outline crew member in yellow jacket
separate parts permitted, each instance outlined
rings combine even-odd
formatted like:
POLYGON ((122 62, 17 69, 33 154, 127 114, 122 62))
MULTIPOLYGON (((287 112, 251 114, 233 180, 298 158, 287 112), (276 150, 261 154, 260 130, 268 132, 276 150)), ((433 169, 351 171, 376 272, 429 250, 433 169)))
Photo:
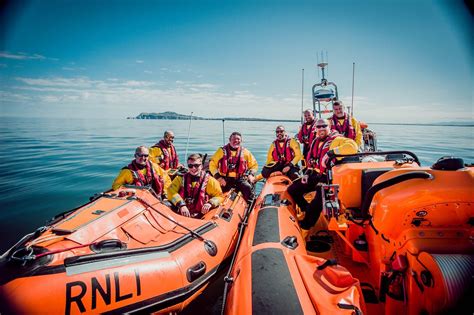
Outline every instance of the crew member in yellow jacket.
POLYGON ((173 144, 175 136, 172 130, 168 130, 164 132, 163 138, 157 143, 152 146, 149 150, 150 154, 150 160, 158 165, 165 170, 168 171, 171 169, 176 169, 182 166, 179 162, 178 155, 175 148, 173 144))
POLYGON ((176 206, 181 214, 188 217, 200 217, 211 209, 219 206, 223 200, 223 194, 219 182, 208 173, 203 170, 203 163, 201 154, 191 154, 188 158, 187 162, 189 171, 185 174, 181 176, 176 176, 167 190, 167 194, 172 204, 176 206))
POLYGON ((138 146, 135 151, 134 160, 128 165, 123 168, 112 184, 112 189, 115 190, 123 185, 128 184, 138 186, 150 186, 159 196, 162 195, 165 197, 166 191, 171 182, 169 174, 156 164, 149 161, 149 151, 147 147, 143 146, 138 146))
POLYGON ((230 189, 235 187, 238 191, 241 191, 244 198, 248 203, 252 202, 255 196, 254 190, 255 174, 258 169, 258 164, 255 158, 249 150, 241 146, 242 136, 239 132, 233 132, 229 138, 229 143, 217 150, 212 157, 209 164, 209 169, 211 173, 219 182, 224 192, 229 191, 230 189))
POLYGON ((304 239, 308 236, 309 230, 317 221, 322 210, 322 197, 320 191, 316 189, 318 182, 327 182, 327 171, 328 163, 337 155, 344 155, 353 154, 357 152, 358 147, 354 140, 342 136, 336 131, 331 131, 325 119, 318 119, 315 124, 316 130, 316 138, 314 139, 306 158, 307 163, 306 167, 303 171, 304 173, 300 180, 295 180, 288 188, 288 192, 296 203, 305 214, 304 218, 300 223, 304 239), (309 205, 304 197, 305 193, 316 190, 316 195, 309 205))
POLYGON ((328 119, 329 125, 331 130, 335 130, 339 132, 343 136, 351 139, 356 142, 358 147, 360 147, 362 143, 362 133, 360 125, 358 121, 353 116, 349 116, 345 111, 345 107, 341 101, 338 100, 333 102, 333 110, 334 114, 328 119))
POLYGON ((302 157, 301 149, 296 139, 288 137, 284 126, 280 125, 276 127, 276 139, 271 144, 267 154, 266 164, 262 170, 262 177, 267 178, 274 172, 279 171, 288 176, 292 180, 298 178, 299 174, 298 175, 299 170, 298 163, 302 157))

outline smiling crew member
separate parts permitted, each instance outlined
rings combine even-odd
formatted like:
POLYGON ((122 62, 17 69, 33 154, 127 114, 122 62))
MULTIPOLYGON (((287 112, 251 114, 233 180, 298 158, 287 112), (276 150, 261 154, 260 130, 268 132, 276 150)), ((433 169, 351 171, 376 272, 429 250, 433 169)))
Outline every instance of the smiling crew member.
POLYGON ((271 174, 271 173, 279 171, 288 176, 292 180, 296 179, 298 176, 299 167, 297 165, 302 157, 300 147, 296 140, 288 137, 284 126, 280 125, 276 127, 276 140, 271 144, 267 154, 266 164, 262 170, 262 176, 267 179, 271 174))
POLYGON ((201 154, 191 154, 188 158, 187 162, 189 171, 183 176, 176 176, 168 189, 169 201, 178 208, 180 214, 189 217, 200 217, 211 209, 219 206, 223 200, 223 194, 219 182, 208 173, 203 171, 202 158, 201 154))
POLYGON ((303 143, 303 158, 305 158, 311 144, 315 136, 316 129, 314 128, 315 124, 315 120, 314 115, 312 110, 308 109, 304 111, 304 117, 305 121, 302 125, 297 136, 298 140, 302 145, 303 143))
POLYGON ((250 151, 241 146, 242 136, 239 132, 233 132, 229 138, 229 143, 217 150, 210 160, 209 169, 211 173, 219 182, 224 192, 229 191, 230 189, 235 187, 238 191, 241 191, 244 198, 248 203, 252 202, 255 196, 254 193, 253 184, 255 180, 255 174, 258 169, 257 161, 250 151))
POLYGON ((353 117, 349 117, 349 115, 344 111, 345 107, 341 101, 335 101, 333 104, 333 116, 328 119, 331 130, 335 130, 345 137, 354 140, 357 144, 358 147, 360 147, 362 143, 362 133, 359 122, 353 117))
POLYGON ((326 120, 322 119, 318 119, 315 124, 316 128, 316 138, 313 142, 307 155, 307 163, 303 177, 299 180, 294 181, 288 188, 288 192, 303 212, 305 212, 305 217, 300 223, 303 237, 306 239, 309 233, 309 229, 316 223, 322 210, 322 199, 321 194, 316 185, 320 182, 327 182, 327 164, 336 154, 339 155, 353 154, 357 152, 357 144, 351 139, 343 137, 336 131, 330 130, 326 120), (305 193, 316 190, 316 195, 309 205, 304 197, 305 193))
POLYGON ((150 160, 155 163, 159 164, 164 170, 175 169, 182 165, 179 164, 179 159, 174 146, 173 143, 175 137, 173 132, 169 130, 164 132, 164 137, 157 143, 150 148, 150 160))
POLYGON ((163 169, 153 162, 149 161, 149 151, 147 147, 143 146, 138 146, 135 151, 135 159, 127 166, 122 169, 112 185, 112 189, 115 190, 126 184, 138 186, 149 186, 159 195, 165 195, 167 189, 171 182, 171 181, 167 173, 163 169))

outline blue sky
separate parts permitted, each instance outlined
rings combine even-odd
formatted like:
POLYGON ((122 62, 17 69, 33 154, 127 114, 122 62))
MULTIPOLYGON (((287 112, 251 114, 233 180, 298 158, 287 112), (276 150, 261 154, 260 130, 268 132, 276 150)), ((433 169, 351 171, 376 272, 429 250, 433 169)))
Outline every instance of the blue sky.
POLYGON ((338 84, 340 98, 350 105, 351 99, 352 62, 356 62, 354 112, 357 118, 370 122, 414 122, 473 121, 473 90, 472 19, 462 1, 391 0, 365 1, 80 1, 46 1, 10 1, 2 9, 0 20, 0 116, 106 117, 123 118, 145 112, 174 111, 212 117, 233 116, 284 118, 299 119, 301 107, 301 69, 305 69, 304 108, 312 106, 310 87, 320 80, 316 70, 317 56, 323 50, 329 57, 328 79, 338 84))

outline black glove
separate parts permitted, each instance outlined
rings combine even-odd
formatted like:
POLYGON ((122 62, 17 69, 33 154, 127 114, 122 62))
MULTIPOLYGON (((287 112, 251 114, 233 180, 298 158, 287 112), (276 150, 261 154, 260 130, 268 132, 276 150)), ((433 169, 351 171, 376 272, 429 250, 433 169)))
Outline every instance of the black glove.
POLYGON ((333 160, 331 159, 335 158, 336 154, 335 155, 334 150, 330 150, 326 153, 327 155, 329 160, 333 160))

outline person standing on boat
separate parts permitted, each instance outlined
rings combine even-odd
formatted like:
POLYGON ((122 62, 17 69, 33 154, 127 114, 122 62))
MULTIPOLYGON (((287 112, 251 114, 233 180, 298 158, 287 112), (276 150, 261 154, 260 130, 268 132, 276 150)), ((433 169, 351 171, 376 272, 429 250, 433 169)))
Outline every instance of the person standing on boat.
POLYGON ((267 159, 266 164, 262 170, 262 177, 267 178, 274 172, 279 171, 288 176, 292 180, 298 178, 299 174, 298 175, 299 170, 298 163, 302 157, 300 147, 296 140, 288 137, 284 126, 280 125, 276 127, 276 140, 271 144, 267 154, 267 159))
POLYGON ((149 151, 147 147, 143 146, 138 146, 135 151, 134 160, 128 165, 123 168, 112 184, 112 189, 115 190, 126 184, 138 186, 150 186, 155 191, 158 196, 165 196, 166 190, 169 186, 171 182, 170 178, 167 173, 158 165, 149 160, 149 151))
POLYGON ((300 143, 303 144, 303 158, 305 158, 311 144, 314 139, 316 130, 315 131, 314 125, 315 127, 315 119, 313 111, 309 109, 308 109, 304 111, 304 117, 305 121, 302 125, 297 135, 297 138, 300 143))
POLYGON ((354 117, 350 117, 345 111, 345 108, 342 102, 338 100, 333 102, 333 116, 328 119, 331 130, 335 130, 345 137, 354 140, 357 144, 359 148, 362 144, 362 133, 360 125, 358 121, 354 117))
POLYGON ((336 131, 331 131, 325 119, 317 119, 315 126, 316 128, 316 138, 312 143, 308 153, 306 157, 307 163, 304 173, 300 180, 295 180, 288 188, 288 192, 296 203, 305 214, 304 218, 300 223, 303 237, 306 239, 309 233, 310 228, 316 223, 322 210, 322 197, 320 192, 317 188, 318 182, 327 182, 326 172, 329 161, 336 155, 356 154, 358 148, 356 143, 351 139, 343 137, 336 131), (304 197, 304 194, 316 190, 316 196, 309 204, 304 197))
POLYGON ((219 206, 223 200, 223 194, 219 182, 208 173, 203 170, 203 163, 201 154, 191 154, 188 158, 187 162, 189 171, 185 174, 181 176, 176 176, 167 190, 170 202, 178 208, 180 214, 187 217, 200 217, 211 209, 219 206))
POLYGON ((242 136, 239 132, 233 132, 229 138, 229 143, 217 150, 212 157, 209 164, 209 169, 211 173, 219 182, 224 192, 229 191, 230 189, 235 187, 238 191, 241 191, 244 198, 248 203, 252 202, 255 196, 253 186, 255 179, 255 174, 258 169, 258 164, 252 153, 247 149, 241 146, 242 136))
POLYGON ((153 145, 150 149, 150 159, 151 161, 160 165, 160 167, 167 171, 170 169, 175 169, 182 165, 179 164, 179 159, 175 148, 173 142, 175 137, 173 131, 168 130, 164 132, 164 137, 157 143, 153 145))

